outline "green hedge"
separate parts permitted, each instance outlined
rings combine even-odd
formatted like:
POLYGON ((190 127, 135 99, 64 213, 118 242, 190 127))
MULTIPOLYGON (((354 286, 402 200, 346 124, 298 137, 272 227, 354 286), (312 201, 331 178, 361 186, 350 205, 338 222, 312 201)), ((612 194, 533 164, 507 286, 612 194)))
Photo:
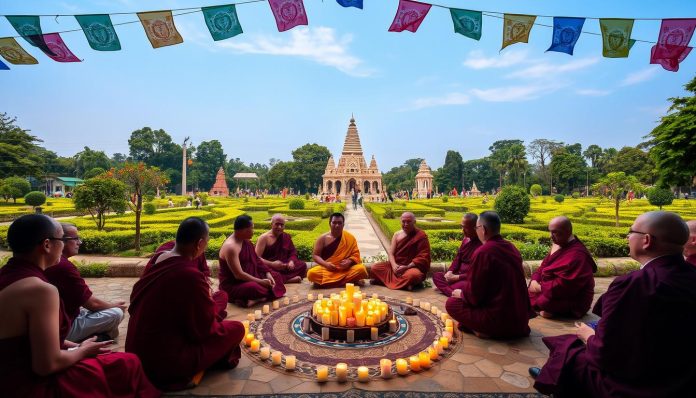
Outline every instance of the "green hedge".
POLYGON ((274 214, 279 213, 286 215, 298 217, 317 217, 322 218, 324 211, 324 209, 308 209, 302 210, 294 209, 290 209, 287 207, 275 207, 277 208, 268 209, 267 211, 270 216, 274 214))

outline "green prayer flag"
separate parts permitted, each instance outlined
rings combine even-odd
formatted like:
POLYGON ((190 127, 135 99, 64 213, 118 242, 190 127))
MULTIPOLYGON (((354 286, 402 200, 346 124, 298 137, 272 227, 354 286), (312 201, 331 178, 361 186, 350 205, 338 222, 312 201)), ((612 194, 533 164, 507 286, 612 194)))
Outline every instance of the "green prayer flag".
POLYGON ((202 10, 205 21, 213 39, 216 41, 227 39, 242 33, 243 31, 238 19, 235 5, 223 5, 221 6, 203 7, 202 10))
POLYGON ((600 25, 603 41, 603 56, 609 58, 625 58, 629 56, 630 46, 630 39, 634 21, 633 19, 600 19, 600 25))
POLYGON ((108 14, 102 15, 76 15, 75 17, 82 28, 91 48, 98 51, 117 51, 121 50, 120 42, 108 14))
POLYGON ((450 10, 455 32, 463 35, 475 40, 480 40, 482 33, 482 12, 451 8, 450 10))

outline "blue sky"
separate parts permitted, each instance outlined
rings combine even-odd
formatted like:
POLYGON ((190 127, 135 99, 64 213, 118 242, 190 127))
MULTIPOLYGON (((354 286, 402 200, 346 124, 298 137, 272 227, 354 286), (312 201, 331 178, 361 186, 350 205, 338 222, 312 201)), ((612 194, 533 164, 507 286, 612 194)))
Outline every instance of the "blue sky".
MULTIPOLYGON (((365 0, 365 10, 341 7, 333 0, 304 0, 310 25, 279 33, 267 2, 238 5, 237 12, 245 34, 217 43, 211 39, 200 12, 174 18, 185 43, 153 50, 139 23, 115 27, 124 50, 116 52, 96 52, 89 47, 82 31, 61 35, 68 46, 84 63, 58 64, 19 39, 20 44, 40 61, 38 66, 11 66, 12 71, 0 71, 2 91, 0 110, 18 118, 20 124, 45 141, 44 145, 62 155, 72 155, 86 145, 109 153, 128 153, 127 139, 132 131, 145 126, 164 129, 178 142, 191 135, 193 143, 215 139, 221 141, 228 157, 267 164, 269 158, 291 159, 291 150, 310 141, 327 146, 336 157, 340 152, 350 116, 354 112, 366 158, 374 154, 383 173, 409 158, 422 157, 434 168, 442 165, 447 149, 458 150, 466 160, 485 156, 494 140, 548 138, 566 142, 618 147, 639 144, 668 107, 667 97, 684 95, 683 85, 695 76, 696 55, 692 54, 675 74, 649 64, 650 44, 637 42, 628 59, 602 59, 601 37, 583 34, 572 55, 548 52, 552 29, 536 25, 527 44, 514 44, 501 52, 502 20, 484 16, 482 40, 478 42, 454 33, 448 9, 433 7, 417 33, 388 33, 399 0, 365 0)), ((538 15, 638 18, 696 17, 696 2, 684 0, 640 1, 573 1, 543 0, 487 1, 440 0, 432 3, 459 8, 538 15)), ((64 1, 2 1, 1 14, 67 14, 132 12, 226 4, 213 1, 166 1, 104 0, 64 1)), ((73 17, 42 17, 44 33, 80 28, 73 17)), ((632 38, 655 41, 660 21, 636 21, 632 38)), ((4 17, 0 21, 0 37, 17 35, 4 17)), ((598 20, 587 20, 584 31, 599 32, 598 20)), ((135 15, 111 16, 114 23, 137 20, 135 15)), ((538 18, 538 23, 552 24, 551 18, 538 18)))

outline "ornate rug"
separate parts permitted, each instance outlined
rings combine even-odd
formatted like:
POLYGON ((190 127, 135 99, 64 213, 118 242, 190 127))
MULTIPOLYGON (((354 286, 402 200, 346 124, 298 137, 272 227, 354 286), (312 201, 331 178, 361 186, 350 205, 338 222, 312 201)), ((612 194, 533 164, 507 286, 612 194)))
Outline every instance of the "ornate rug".
MULTIPOLYGON (((342 398, 542 398, 547 396, 536 393, 464 393, 442 392, 424 392, 402 391, 368 391, 356 389, 351 389, 345 392, 327 393, 307 393, 285 394, 261 395, 215 395, 219 398, 225 397, 244 398, 342 398)), ((169 396, 185 396, 176 394, 166 394, 169 396)))
MULTIPOLYGON (((341 361, 349 365, 348 380, 357 381, 357 366, 368 366, 370 378, 380 377, 379 361, 384 358, 391 359, 393 364, 392 370, 396 378, 395 359, 400 358, 408 358, 432 347, 433 342, 443 334, 445 324, 435 315, 416 307, 410 306, 390 298, 382 299, 393 308, 409 307, 415 310, 415 315, 405 315, 395 310, 395 316, 398 323, 397 332, 382 340, 352 343, 323 341, 316 334, 304 332, 301 325, 301 319, 311 311, 313 303, 306 300, 284 306, 261 319, 250 324, 250 330, 261 342, 261 346, 269 346, 272 351, 281 351, 283 355, 296 355, 296 368, 294 372, 295 376, 316 379, 316 366, 327 365, 329 369, 329 380, 335 379, 335 365, 341 361)), ((285 373, 285 359, 280 366, 273 366, 270 359, 262 360, 258 353, 251 353, 248 346, 243 349, 253 361, 263 366, 285 373)), ((432 366, 437 366, 458 351, 460 341, 455 337, 437 361, 433 361, 432 366)))

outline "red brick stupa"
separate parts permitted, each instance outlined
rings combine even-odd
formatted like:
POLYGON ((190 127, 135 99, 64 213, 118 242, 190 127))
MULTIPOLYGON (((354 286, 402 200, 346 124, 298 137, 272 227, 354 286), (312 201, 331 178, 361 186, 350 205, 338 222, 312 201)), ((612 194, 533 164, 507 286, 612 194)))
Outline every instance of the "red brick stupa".
POLYGON ((221 166, 217 173, 215 182, 209 193, 210 196, 229 196, 229 190, 226 183, 225 176, 225 172, 221 166))

